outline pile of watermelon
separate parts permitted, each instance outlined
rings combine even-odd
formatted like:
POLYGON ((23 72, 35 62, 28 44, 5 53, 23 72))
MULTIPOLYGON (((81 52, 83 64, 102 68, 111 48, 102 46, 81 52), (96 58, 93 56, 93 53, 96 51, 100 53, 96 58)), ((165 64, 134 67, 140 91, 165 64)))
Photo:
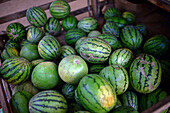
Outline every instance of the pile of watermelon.
MULTIPOLYGON (((117 8, 108 8, 104 13, 105 22, 102 29, 98 29, 98 21, 92 17, 85 17, 78 21, 75 16, 70 15, 70 7, 68 3, 63 0, 57 0, 52 2, 49 8, 52 17, 47 18, 46 14, 40 7, 32 7, 27 10, 26 15, 27 19, 30 24, 27 28, 20 23, 11 23, 7 28, 9 40, 5 44, 5 48, 1 54, 2 64, 0 67, 0 77, 6 82, 15 86, 12 92, 11 105, 14 112, 19 113, 71 113, 130 113, 128 112, 137 113, 145 110, 166 97, 170 94, 168 84, 170 80, 169 72, 170 64, 170 59, 164 59, 169 47, 169 39, 165 36, 159 34, 149 38, 148 40, 144 40, 147 35, 145 24, 139 24, 135 25, 135 14, 128 11, 121 13, 117 8), (59 37, 64 30, 64 38, 66 45, 61 44, 57 37, 59 37)), ((167 112, 168 108, 162 112, 167 112)))

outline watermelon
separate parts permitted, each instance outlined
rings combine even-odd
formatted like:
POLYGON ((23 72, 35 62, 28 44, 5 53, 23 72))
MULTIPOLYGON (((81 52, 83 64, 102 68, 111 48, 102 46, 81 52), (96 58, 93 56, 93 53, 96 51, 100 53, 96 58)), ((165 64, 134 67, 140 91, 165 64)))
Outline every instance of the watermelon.
MULTIPOLYGON (((168 96, 167 92, 166 92, 163 90, 159 88, 154 91, 150 93, 143 95, 141 95, 139 103, 140 107, 139 105, 141 111, 143 111, 149 108, 160 101, 168 96)), ((168 108, 163 111, 160 113, 166 113, 168 110, 168 108)))
POLYGON ((67 111, 67 102, 63 95, 58 92, 54 90, 44 90, 46 91, 42 91, 33 96, 29 102, 29 112, 32 113, 40 113, 38 112, 45 113, 66 113, 67 111))
POLYGON ((74 96, 75 90, 77 86, 69 84, 65 84, 64 86, 63 84, 62 91, 62 92, 66 99, 74 99, 74 96))
POLYGON ((161 81, 161 67, 159 62, 156 58, 151 55, 147 54, 142 54, 140 55, 131 63, 129 71, 130 79, 130 81, 132 86, 137 92, 145 94, 153 92, 159 85, 161 81))
POLYGON ((26 13, 26 17, 29 23, 34 26, 37 27, 42 27, 46 24, 47 20, 47 16, 45 12, 44 13, 44 9, 43 11, 40 7, 33 6, 35 7, 32 7, 28 9, 27 9, 26 13))
POLYGON ((146 25, 144 24, 137 24, 136 27, 141 33, 141 34, 145 36, 147 32, 146 29, 146 25))
POLYGON ((112 34, 117 37, 119 37, 119 32, 120 32, 119 28, 116 24, 107 22, 107 23, 104 24, 102 28, 102 33, 105 34, 112 34))
POLYGON ((72 29, 66 32, 65 37, 64 35, 65 41, 68 45, 74 46, 77 40, 81 38, 86 36, 86 33, 80 29, 76 28, 75 28, 73 29, 72 29))
POLYGON ((70 55, 75 55, 76 53, 76 52, 73 47, 72 47, 68 45, 65 45, 61 47, 61 53, 60 57, 63 58, 70 55))
POLYGON ((104 14, 104 18, 107 19, 111 17, 117 16, 121 16, 121 14, 119 10, 115 8, 109 8, 105 10, 104 14))
POLYGON ((70 6, 66 1, 62 0, 55 0, 57 1, 53 1, 50 5, 49 9, 50 13, 53 17, 58 19, 62 19, 68 16, 70 12, 70 6))
POLYGON ((29 108, 28 107, 29 101, 32 97, 32 95, 26 91, 19 91, 13 95, 11 99, 12 112, 13 111, 15 113, 29 113, 29 108))
POLYGON ((124 47, 134 50, 139 48, 141 46, 143 39, 143 38, 142 34, 138 31, 136 27, 132 25, 127 25, 129 26, 126 26, 123 28, 120 36, 122 44, 124 47))
POLYGON ((114 35, 110 34, 101 34, 97 36, 99 38, 105 40, 108 44, 109 42, 110 47, 111 45, 112 50, 114 50, 118 48, 118 40, 114 35))
POLYGON ((105 78, 114 88, 116 93, 116 95, 118 95, 122 94, 127 90, 129 83, 128 73, 127 73, 126 69, 119 65, 110 65, 112 66, 108 66, 102 69, 99 74, 100 76, 105 78))
POLYGON ((101 113, 106 113, 110 111, 116 104, 117 100, 117 97, 115 92, 113 88, 104 78, 99 76, 100 75, 94 74, 88 74, 87 76, 83 77, 78 85, 77 90, 77 95, 83 107, 90 112, 101 113))
POLYGON ((87 37, 96 37, 101 34, 98 30, 94 30, 90 32, 89 33, 87 37))
POLYGON ((21 23, 15 22, 16 23, 12 23, 7 26, 7 31, 6 29, 8 37, 13 41, 18 42, 25 38, 26 34, 26 29, 25 28, 21 23))
POLYGON ((94 65, 90 65, 89 68, 89 73, 92 74, 94 73, 99 74, 99 73, 102 69, 106 67, 105 64, 92 64, 94 65))
POLYGON ((170 43, 167 37, 162 35, 156 35, 152 37, 146 41, 143 47, 143 51, 146 53, 150 54, 156 57, 159 56, 164 55, 167 51, 170 44, 170 43))
POLYGON ((20 57, 11 57, 4 61, 0 67, 0 75, 1 73, 0 77, 6 81, 7 82, 11 84, 18 84, 23 82, 27 80, 31 73, 32 66, 30 62, 24 58, 20 57))
POLYGON ((112 112, 113 113, 140 113, 138 111, 133 108, 129 106, 121 106, 119 107, 112 112))
POLYGON ((127 25, 127 23, 126 19, 125 19, 122 17, 112 17, 110 18, 109 18, 105 21, 107 22, 114 23, 116 25, 120 28, 122 28, 127 25))
POLYGON ((92 63, 102 63, 106 62, 110 55, 111 51, 111 46, 107 43, 101 39, 99 38, 87 38, 83 40, 80 46, 79 50, 81 57, 87 61, 87 62, 92 63))
POLYGON ((126 11, 124 13, 123 11, 122 17, 126 19, 128 22, 128 24, 134 24, 136 17, 135 16, 132 12, 126 11))
POLYGON ((21 43, 20 44, 20 48, 21 48, 26 45, 31 43, 32 45, 32 42, 31 42, 26 39, 24 41, 23 39, 21 43))
POLYGON ((121 101, 123 106, 130 106, 134 108, 136 110, 138 110, 138 98, 135 92, 131 91, 126 91, 125 93, 121 95, 121 101))
POLYGON ((1 54, 1 58, 4 60, 5 60, 11 57, 18 56, 19 56, 19 54, 18 50, 14 49, 16 48, 9 47, 7 48, 5 48, 1 54))
POLYGON ((82 18, 78 23, 77 27, 85 32, 89 33, 91 31, 96 29, 98 25, 97 20, 95 18, 91 17, 84 17, 86 18, 82 18))
POLYGON ((131 50, 130 50, 126 48, 120 48, 122 49, 118 49, 114 51, 113 52, 110 56, 109 61, 109 65, 118 64, 124 67, 124 68, 128 68, 133 60, 134 56, 131 50))
POLYGON ((5 44, 5 48, 11 47, 16 49, 19 50, 20 48, 20 44, 14 41, 10 40, 8 40, 5 44))
POLYGON ((78 54, 80 54, 79 50, 81 43, 81 41, 82 43, 84 39, 89 38, 87 37, 83 37, 79 39, 78 39, 75 44, 75 49, 78 54))
POLYGON ((39 64, 33 69, 31 77, 31 82, 32 80, 33 85, 39 89, 51 89, 57 86, 57 85, 59 81, 59 76, 57 70, 57 66, 56 64, 52 62, 46 61, 47 62, 43 62, 39 64))
POLYGON ((34 67, 43 62, 45 62, 45 60, 43 59, 38 59, 31 61, 32 66, 34 67))
POLYGON ((60 23, 56 18, 52 17, 50 17, 47 21, 47 22, 44 27, 44 30, 50 34, 51 35, 56 36, 60 33, 61 29, 61 27, 60 23))
POLYGON ((27 40, 33 43, 37 43, 41 40, 44 35, 44 33, 42 29, 40 28, 35 27, 31 27, 31 29, 30 27, 27 33, 27 40))
POLYGON ((68 56, 67 56, 60 61, 58 68, 58 72, 61 79, 65 82, 69 84, 76 85, 78 84, 82 77, 86 76, 88 73, 88 67, 86 63, 80 56, 76 55, 70 55, 68 56))
POLYGON ((40 90, 35 87, 30 81, 27 81, 23 83, 15 86, 12 91, 12 95, 13 95, 19 91, 23 91, 23 90, 28 92, 29 93, 33 95, 37 94, 40 90))
POLYGON ((35 44, 33 43, 31 44, 32 43, 28 44, 22 47, 21 51, 20 52, 20 56, 30 61, 32 61, 40 58, 40 56, 38 52, 38 46, 35 44))
POLYGON ((68 16, 62 20, 62 26, 65 31, 69 31, 67 30, 73 29, 77 27, 77 22, 78 24, 77 18, 74 16, 68 16))
POLYGON ((57 39, 54 37, 50 35, 46 35, 48 36, 44 36, 40 41, 38 45, 38 51, 41 57, 46 60, 52 60, 59 57, 61 52, 61 46, 57 39))

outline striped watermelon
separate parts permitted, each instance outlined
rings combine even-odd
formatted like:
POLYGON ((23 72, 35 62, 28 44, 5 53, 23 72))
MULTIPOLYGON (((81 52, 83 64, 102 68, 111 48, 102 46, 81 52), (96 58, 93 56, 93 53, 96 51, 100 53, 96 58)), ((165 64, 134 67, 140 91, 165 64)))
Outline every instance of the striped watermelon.
POLYGON ((125 19, 122 17, 112 17, 110 18, 109 18, 105 21, 108 22, 116 24, 119 28, 122 28, 127 25, 127 23, 126 19, 125 19))
POLYGON ((91 17, 84 17, 86 18, 82 18, 78 23, 77 27, 85 32, 89 33, 91 31, 96 29, 98 25, 97 20, 91 17))
POLYGON ((37 43, 41 40, 44 35, 44 33, 42 29, 40 28, 35 27, 31 27, 31 29, 30 27, 27 33, 27 40, 33 43, 37 43))
POLYGON ((161 81, 161 67, 159 61, 154 57, 150 55, 146 54, 142 54, 140 55, 132 62, 129 70, 130 80, 132 87, 138 92, 143 93, 145 94, 150 93, 156 89, 159 85, 161 81))
POLYGON ((92 74, 94 73, 99 74, 99 73, 102 69, 106 67, 105 64, 93 64, 95 65, 90 65, 89 68, 89 73, 92 74))
POLYGON ((99 38, 87 38, 85 39, 84 39, 80 46, 79 50, 81 57, 87 61, 87 62, 92 63, 102 63, 107 62, 105 61, 109 58, 111 51, 111 46, 107 43, 101 39, 99 38))
POLYGON ((119 10, 115 8, 110 8, 106 9, 106 11, 104 13, 104 18, 107 19, 111 17, 117 16, 121 16, 121 14, 119 10))
POLYGON ((34 67, 43 62, 45 62, 45 60, 43 59, 38 59, 31 61, 32 66, 34 67))
POLYGON ((126 91, 125 93, 121 95, 121 101, 123 106, 130 106, 137 110, 138 110, 138 98, 135 92, 131 91, 126 91))
POLYGON ((102 33, 108 34, 112 34, 117 37, 119 37, 119 32, 120 32, 119 28, 116 24, 107 22, 107 23, 104 24, 102 28, 102 33))
POLYGON ((88 68, 87 64, 80 56, 76 55, 71 55, 67 56, 60 61, 58 68, 58 72, 61 79, 65 82, 69 84, 76 85, 77 85, 82 78, 83 77, 87 75, 88 73, 88 68))
POLYGON ((142 35, 146 35, 147 31, 146 30, 146 25, 144 24, 137 24, 136 27, 141 33, 142 35))
POLYGON ((89 33, 87 37, 96 37, 101 34, 98 30, 94 30, 90 32, 89 33))
POLYGON ((12 23, 7 26, 7 31, 6 29, 8 37, 13 41, 18 42, 25 38, 26 34, 26 30, 24 26, 20 23, 16 22, 17 23, 12 23))
POLYGON ((58 19, 62 19, 68 16, 70 12, 70 7, 68 3, 66 1, 62 0, 55 0, 57 1, 53 1, 51 4, 49 8, 50 12, 53 17, 58 19))
POLYGON ((119 65, 110 65, 112 66, 108 66, 102 69, 99 74, 100 76, 105 78, 109 83, 110 81, 110 83, 114 88, 117 96, 118 95, 119 95, 123 93, 127 90, 129 83, 128 73, 127 73, 126 69, 119 65))
POLYGON ((86 36, 86 33, 80 29, 76 28, 75 28, 73 29, 72 29, 66 32, 65 37, 64 35, 65 41, 68 45, 74 46, 77 40, 81 38, 86 36))
POLYGON ((13 95, 11 99, 12 112, 13 111, 15 113, 29 113, 29 108, 28 107, 29 101, 32 97, 32 96, 29 92, 25 91, 19 91, 13 95))
POLYGON ((89 38, 87 37, 83 37, 79 39, 78 39, 75 44, 75 49, 78 54, 80 54, 79 50, 81 43, 81 41, 82 43, 84 39, 89 38))
POLYGON ((32 95, 33 95, 37 94, 40 90, 35 87, 30 81, 27 81, 23 83, 15 86, 12 91, 12 94, 13 96, 16 92, 21 91, 26 91, 32 95))
POLYGON ((11 84, 18 84, 23 82, 27 80, 31 73, 31 69, 32 69, 31 63, 27 60, 21 57, 14 57, 10 58, 4 61, 1 66, 0 69, 0 75, 1 73, 0 77, 6 81, 7 82, 11 84))
POLYGON ((118 48, 118 40, 114 35, 110 34, 101 34, 97 36, 99 38, 105 40, 108 44, 109 42, 110 47, 111 45, 112 51, 118 48))
POLYGON ((136 27, 132 25, 127 25, 129 26, 126 26, 123 28, 120 36, 122 44, 124 47, 134 50, 134 49, 138 49, 141 45, 143 40, 143 36, 141 34, 137 29, 136 27))
POLYGON ((33 85, 39 89, 44 89, 44 90, 48 89, 52 89, 52 88, 56 87, 59 81, 59 76, 57 70, 58 66, 55 63, 47 61, 45 62, 43 62, 39 64, 33 69, 31 77, 31 82, 32 80, 33 85))
POLYGON ((69 31, 67 30, 73 29, 77 27, 77 22, 78 24, 77 18, 74 16, 68 16, 62 20, 62 26, 65 31, 69 31))
POLYGON ((40 56, 38 52, 38 48, 37 44, 31 43, 29 44, 28 44, 22 47, 21 51, 20 52, 20 56, 30 61, 32 61, 40 58, 40 56))
POLYGON ((32 44, 32 42, 31 42, 26 39, 24 40, 22 40, 21 44, 20 42, 20 47, 22 50, 22 47, 28 44, 32 44))
POLYGON ((26 17, 29 23, 34 26, 37 27, 42 27, 46 24, 47 20, 47 16, 45 12, 43 12, 45 11, 38 7, 33 6, 35 7, 32 7, 28 9, 27 9, 26 13, 26 17))
POLYGON ((50 17, 47 21, 47 22, 44 27, 44 30, 50 34, 51 35, 56 36, 60 33, 61 29, 61 27, 60 23, 56 18, 52 17, 50 17))
POLYGON ((33 96, 29 102, 29 112, 32 113, 48 113, 46 112, 51 113, 66 113, 67 111, 67 102, 63 95, 62 95, 58 92, 54 90, 45 90, 47 91, 42 91, 33 96))
MULTIPOLYGON (((149 108, 160 101, 168 96, 167 92, 166 92, 163 90, 159 88, 154 91, 148 94, 142 95, 141 95, 140 99, 139 103, 140 101, 139 105, 141 106, 139 106, 141 111, 143 111, 149 108)), ((166 109, 160 113, 167 113, 168 109, 169 108, 166 109)))
POLYGON ((76 52, 73 47, 72 47, 68 45, 65 45, 61 47, 61 53, 60 57, 63 58, 70 55, 76 55, 76 52))
POLYGON ((146 53, 150 54, 154 56, 159 56, 163 55, 167 51, 170 44, 170 43, 167 37, 166 37, 162 35, 156 35, 152 37, 146 41, 143 47, 143 51, 146 53))
POLYGON ((106 113, 110 111, 116 104, 117 100, 117 97, 115 92, 112 86, 103 78, 96 74, 88 74, 87 76, 83 77, 78 85, 77 90, 77 95, 83 107, 90 112, 97 113, 106 113))
POLYGON ((133 108, 129 106, 121 106, 119 107, 112 112, 113 113, 140 113, 138 111, 133 108))
POLYGON ((11 57, 18 56, 19 56, 19 54, 18 50, 14 49, 16 48, 9 47, 7 48, 5 48, 1 54, 1 58, 4 60, 5 60, 11 57))
POLYGON ((135 16, 132 12, 126 11, 124 13, 123 11, 122 17, 126 19, 128 22, 128 24, 134 24, 136 17, 135 16))
POLYGON ((5 44, 5 48, 11 47, 16 49, 19 50, 20 48, 20 44, 14 41, 10 40, 8 40, 5 44))
POLYGON ((46 35, 48 36, 44 36, 40 41, 38 45, 38 51, 41 57, 46 60, 52 60, 58 57, 59 57, 59 56, 61 52, 61 48, 60 44, 56 38, 50 35, 46 35))
POLYGON ((130 50, 126 48, 120 48, 122 49, 118 49, 114 51, 111 55, 109 59, 109 65, 118 64, 124 67, 124 68, 128 68, 133 60, 134 56, 131 50, 130 50))
POLYGON ((62 91, 62 92, 66 99, 74 99, 75 89, 78 87, 76 85, 66 84, 64 86, 63 84, 62 91))

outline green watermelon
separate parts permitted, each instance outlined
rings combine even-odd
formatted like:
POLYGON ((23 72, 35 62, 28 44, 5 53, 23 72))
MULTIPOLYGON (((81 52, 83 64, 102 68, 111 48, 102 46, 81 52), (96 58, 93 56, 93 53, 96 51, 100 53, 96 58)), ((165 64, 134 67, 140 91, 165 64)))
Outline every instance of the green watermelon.
POLYGON ((78 84, 82 77, 86 76, 88 73, 88 67, 86 63, 80 56, 76 55, 71 55, 64 57, 60 62, 58 68, 58 72, 61 79, 65 82, 69 84, 76 85, 78 84))
POLYGON ((18 56, 19 56, 19 54, 18 50, 14 49, 16 48, 9 47, 7 48, 5 48, 1 54, 1 58, 4 60, 5 60, 11 57, 18 56))
POLYGON ((124 47, 134 50, 137 49, 141 46, 143 40, 143 36, 142 35, 135 26, 131 25, 127 25, 129 26, 126 26, 123 28, 120 36, 122 44, 124 47))
POLYGON ((50 17, 47 21, 44 27, 45 28, 43 29, 51 35, 56 36, 60 33, 61 29, 61 27, 60 23, 56 18, 52 17, 50 17))
POLYGON ((29 112, 32 113, 65 113, 67 112, 67 108, 68 108, 67 102, 63 95, 58 92, 54 90, 44 90, 46 91, 42 91, 33 96, 29 102, 29 112))
POLYGON ((82 18, 78 23, 77 27, 85 32, 89 33, 91 31, 95 30, 97 28, 98 24, 96 19, 92 17, 84 17, 86 18, 82 18))
POLYGON ((64 86, 63 84, 62 91, 62 92, 66 99, 74 99, 75 89, 78 87, 76 85, 66 84, 64 86))
POLYGON ((16 22, 17 23, 12 23, 7 26, 7 31, 6 29, 8 37, 13 41, 18 42, 25 38, 26 34, 26 30, 24 26, 20 23, 16 22))
POLYGON ((138 111, 133 108, 129 106, 121 106, 119 107, 112 112, 110 113, 140 113, 138 111))
POLYGON ((105 40, 108 44, 109 42, 110 47, 111 45, 112 51, 118 48, 118 40, 114 35, 110 34, 101 34, 97 36, 99 38, 105 40))
POLYGON ((102 63, 106 62, 110 55, 111 51, 111 46, 107 43, 101 39, 99 38, 87 38, 83 40, 80 46, 79 51, 80 54, 82 58, 86 60, 87 62, 92 63, 102 63))
POLYGON ((50 6, 49 9, 50 13, 53 17, 58 19, 62 19, 68 16, 70 12, 70 6, 66 1, 62 0, 55 0, 57 1, 53 1, 50 6))
POLYGON ((46 61, 47 62, 43 62, 39 64, 33 69, 31 77, 31 82, 32 80, 33 85, 39 89, 51 89, 55 87, 55 85, 56 87, 59 81, 59 76, 57 70, 57 66, 56 64, 52 62, 46 61))
POLYGON ((31 29, 30 27, 27 33, 27 40, 33 43, 37 43, 41 40, 44 35, 44 33, 42 29, 40 28, 35 27, 31 27, 31 29))
POLYGON ((68 45, 65 45, 61 47, 61 53, 60 57, 63 58, 70 55, 76 55, 76 52, 73 47, 72 47, 68 45))
POLYGON ((116 24, 107 22, 107 23, 104 24, 102 28, 102 33, 105 34, 112 34, 117 37, 119 37, 119 32, 120 32, 119 28, 116 24))
POLYGON ((122 28, 127 25, 127 20, 122 17, 112 17, 110 18, 109 18, 105 21, 108 22, 116 24, 119 28, 122 28))
POLYGON ((107 19, 111 17, 117 16, 121 16, 121 14, 119 10, 115 8, 109 8, 105 10, 104 14, 104 18, 107 19))
POLYGON ((87 37, 83 37, 79 39, 78 39, 75 44, 75 49, 78 54, 80 54, 79 50, 81 43, 81 41, 82 43, 84 39, 89 38, 87 37))
POLYGON ((125 11, 124 13, 123 11, 122 17, 125 18, 128 22, 128 24, 134 24, 134 23, 136 19, 135 15, 131 12, 127 11, 125 11))
POLYGON ((43 12, 45 11, 40 8, 35 6, 33 7, 32 7, 28 9, 27 9, 26 13, 26 17, 29 23, 34 26, 37 27, 42 27, 46 24, 47 20, 47 16, 45 12, 43 12))
POLYGON ((5 48, 11 47, 16 49, 19 50, 20 48, 20 44, 14 41, 10 40, 8 40, 5 44, 5 48))
POLYGON ((68 45, 74 46, 77 40, 81 38, 86 36, 86 33, 80 29, 76 28, 75 28, 73 29, 72 29, 66 32, 65 37, 64 35, 65 41, 68 45))
POLYGON ((0 67, 0 75, 1 73, 0 77, 10 84, 18 84, 23 82, 27 80, 31 73, 32 66, 30 62, 24 58, 20 57, 11 57, 13 58, 8 58, 8 59, 4 61, 0 67))
POLYGON ((129 84, 128 71, 127 73, 126 69, 119 65, 110 65, 112 66, 108 66, 102 69, 99 74, 102 78, 103 76, 114 88, 117 96, 118 95, 123 94, 127 89, 129 84))
POLYGON ((40 58, 40 56, 38 52, 38 46, 35 44, 33 43, 31 44, 32 43, 28 44, 22 47, 21 51, 20 52, 20 56, 30 61, 32 61, 40 58))
POLYGON ((120 48, 122 49, 118 49, 114 51, 113 52, 110 56, 109 61, 109 65, 118 64, 124 67, 124 68, 128 68, 133 60, 134 56, 131 50, 130 50, 126 48, 120 48))
POLYGON ((57 39, 54 37, 50 35, 47 35, 43 37, 40 41, 38 45, 38 51, 41 57, 46 60, 52 60, 59 57, 61 52, 61 46, 57 39))
POLYGON ((77 95, 83 107, 90 112, 97 113, 106 113, 110 111, 116 104, 117 100, 117 97, 115 92, 113 88, 104 78, 99 76, 100 75, 94 74, 88 74, 87 76, 83 77, 78 85, 77 90, 77 95))
POLYGON ((77 18, 74 16, 68 16, 62 20, 62 26, 65 31, 69 31, 67 30, 73 29, 77 27, 77 22, 78 24, 77 18))
POLYGON ((87 37, 96 37, 101 34, 98 30, 94 30, 90 32, 89 33, 87 37))
POLYGON ((145 94, 150 93, 156 89, 159 85, 161 81, 161 67, 159 61, 154 57, 150 55, 146 54, 142 54, 140 55, 131 63, 129 71, 130 79, 131 84, 134 89, 138 92, 145 94))
POLYGON ((167 51, 170 44, 170 43, 167 37, 162 35, 156 35, 152 37, 146 41, 143 47, 143 51, 146 53, 150 54, 156 57, 159 56, 164 55, 167 51))

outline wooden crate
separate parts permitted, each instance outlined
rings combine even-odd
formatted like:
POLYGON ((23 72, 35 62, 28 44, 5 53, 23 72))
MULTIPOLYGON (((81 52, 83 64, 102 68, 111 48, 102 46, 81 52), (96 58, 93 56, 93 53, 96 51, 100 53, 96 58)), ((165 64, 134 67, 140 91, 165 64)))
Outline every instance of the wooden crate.
MULTIPOLYGON (((26 0, 4 0, 0 1, 0 10, 4 13, 0 14, 0 54, 4 48, 4 44, 8 39, 5 31, 8 24, 9 24, 13 22, 19 22, 23 24, 24 26, 28 26, 29 24, 25 16, 26 10, 30 7, 34 6, 38 6, 43 9, 47 13, 47 17, 51 17, 50 13, 49 12, 49 6, 53 0, 29 0, 29 2, 26 0), (2 6, 6 7, 4 5, 8 6, 9 5, 13 6, 9 8, 12 8, 8 10, 11 12, 7 15, 5 11, 6 11, 5 7, 3 10, 2 6), (12 3, 17 4, 15 5, 11 5, 12 3), (20 7, 19 9, 17 8, 20 7)), ((79 20, 84 17, 91 16, 95 17, 99 22, 99 26, 98 30, 101 30, 101 27, 103 23, 104 22, 102 17, 100 17, 101 10, 104 5, 106 10, 107 7, 114 7, 113 0, 69 0, 65 0, 70 3, 71 9, 71 14, 77 17, 78 19, 79 20), (89 5, 88 3, 89 1, 89 5)), ((12 93, 11 90, 14 87, 3 81, 0 77, 0 99, 3 110, 4 113, 12 113, 12 110, 10 105, 10 101, 12 93)), ((145 113, 159 113, 163 110, 164 110, 170 106, 170 96, 167 97, 150 108, 142 112, 145 113)), ((60 36, 56 38, 58 38, 61 45, 64 45, 65 44, 64 37, 65 32, 62 32, 60 36)), ((0 62, 1 64, 1 60, 0 58, 0 62)))

